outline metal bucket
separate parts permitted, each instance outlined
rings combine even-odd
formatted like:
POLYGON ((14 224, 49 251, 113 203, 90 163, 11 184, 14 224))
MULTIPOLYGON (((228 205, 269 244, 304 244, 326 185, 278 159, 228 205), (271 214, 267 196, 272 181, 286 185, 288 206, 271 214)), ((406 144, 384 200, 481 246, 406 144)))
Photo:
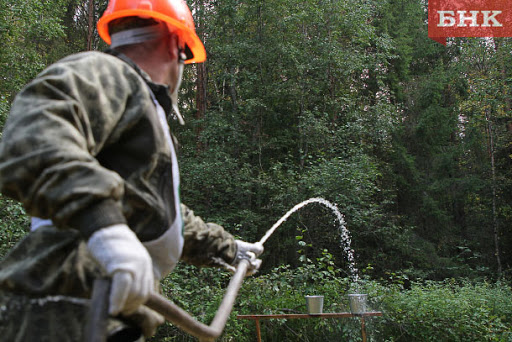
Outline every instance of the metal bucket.
POLYGON ((322 314, 324 296, 305 296, 306 301, 306 305, 308 314, 322 314))
POLYGON ((367 294, 348 294, 350 310, 352 314, 363 314, 368 311, 367 310, 367 294))

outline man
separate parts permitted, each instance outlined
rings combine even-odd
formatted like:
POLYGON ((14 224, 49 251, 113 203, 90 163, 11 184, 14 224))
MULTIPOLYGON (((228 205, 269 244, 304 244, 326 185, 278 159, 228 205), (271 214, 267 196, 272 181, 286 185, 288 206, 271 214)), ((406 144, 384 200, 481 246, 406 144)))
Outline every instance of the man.
POLYGON ((255 257, 263 252, 263 246, 236 240, 219 225, 205 223, 185 206, 180 204, 178 168, 174 142, 167 124, 167 117, 172 111, 183 122, 177 106, 177 96, 184 64, 204 62, 206 56, 205 49, 195 32, 192 16, 184 0, 112 0, 98 24, 99 35, 112 47, 106 53, 87 52, 69 56, 49 67, 20 92, 13 103, 0 146, 0 189, 4 194, 20 201, 32 218, 31 233, 13 249, 0 265, 0 334, 5 341, 80 341, 93 280, 98 276, 107 275, 112 279, 109 307, 109 340, 133 341, 142 335, 150 336, 163 319, 143 305, 159 280, 171 271, 180 259, 199 266, 221 266, 234 269, 241 258, 249 258, 254 272, 262 262, 255 257))

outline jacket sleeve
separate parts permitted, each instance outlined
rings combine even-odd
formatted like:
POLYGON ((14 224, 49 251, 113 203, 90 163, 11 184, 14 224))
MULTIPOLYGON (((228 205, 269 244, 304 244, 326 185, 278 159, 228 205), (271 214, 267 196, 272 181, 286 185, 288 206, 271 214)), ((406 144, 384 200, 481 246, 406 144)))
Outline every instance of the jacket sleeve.
POLYGON ((94 54, 80 60, 72 58, 55 64, 46 70, 20 92, 13 103, 10 115, 4 128, 0 150, 0 192, 21 202, 29 215, 51 219, 58 228, 74 227, 87 237, 97 229, 116 223, 125 223, 120 204, 124 189, 123 179, 116 173, 101 166, 94 157, 105 143, 122 114, 129 96, 130 82, 123 75, 122 66, 101 59, 94 54))
POLYGON ((236 255, 237 249, 234 237, 223 229, 225 228, 213 223, 206 223, 199 217, 194 215, 193 211, 183 204, 181 206, 184 223, 184 245, 182 253, 182 260, 190 264, 198 266, 202 266, 221 267, 223 263, 231 264, 236 255))

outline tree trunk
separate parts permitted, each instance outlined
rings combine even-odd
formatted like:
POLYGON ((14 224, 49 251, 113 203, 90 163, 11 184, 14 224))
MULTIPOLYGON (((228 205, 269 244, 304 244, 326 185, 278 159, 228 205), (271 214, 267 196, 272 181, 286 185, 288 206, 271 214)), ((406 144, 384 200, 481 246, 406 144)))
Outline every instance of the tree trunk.
POLYGON ((93 48, 93 43, 94 23, 94 0, 89 0, 88 3, 88 28, 87 41, 87 45, 86 49, 90 52, 93 48))
POLYGON ((497 218, 496 201, 497 194, 496 193, 496 177, 495 158, 495 154, 493 132, 493 127, 491 119, 489 113, 486 113, 486 119, 488 126, 488 130, 489 138, 488 142, 489 146, 489 151, 491 163, 491 172, 492 204, 492 224, 494 240, 495 256, 496 258, 498 275, 501 276, 502 272, 502 267, 500 255, 499 236, 498 222, 497 218))
MULTIPOLYGON (((207 75, 206 62, 202 63, 196 64, 196 114, 195 116, 197 120, 201 120, 205 116, 207 105, 207 75)), ((204 12, 205 10, 203 0, 199 0, 195 2, 196 18, 196 31, 201 41, 204 43, 205 38, 204 33, 204 12)), ((200 139, 202 129, 201 125, 197 125, 195 132, 196 136, 196 149, 197 153, 201 152, 204 147, 200 139)))
MULTIPOLYGON (((207 78, 206 67, 205 63, 201 63, 196 65, 197 76, 196 79, 196 119, 199 120, 203 118, 205 114, 206 110, 206 88, 207 78)), ((196 131, 197 143, 197 147, 199 151, 201 148, 199 140, 199 136, 201 132, 201 127, 199 125, 196 131)))

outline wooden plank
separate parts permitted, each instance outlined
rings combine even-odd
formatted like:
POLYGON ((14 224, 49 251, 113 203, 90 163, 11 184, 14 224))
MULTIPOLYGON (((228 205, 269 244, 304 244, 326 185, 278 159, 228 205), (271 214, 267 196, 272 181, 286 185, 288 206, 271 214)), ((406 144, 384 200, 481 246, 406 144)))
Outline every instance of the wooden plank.
POLYGON ((268 314, 246 315, 237 315, 237 319, 251 319, 255 320, 262 319, 297 319, 320 318, 342 318, 357 317, 361 317, 382 316, 382 312, 367 312, 363 314, 353 314, 349 312, 342 312, 340 313, 333 313, 311 314, 268 314))

